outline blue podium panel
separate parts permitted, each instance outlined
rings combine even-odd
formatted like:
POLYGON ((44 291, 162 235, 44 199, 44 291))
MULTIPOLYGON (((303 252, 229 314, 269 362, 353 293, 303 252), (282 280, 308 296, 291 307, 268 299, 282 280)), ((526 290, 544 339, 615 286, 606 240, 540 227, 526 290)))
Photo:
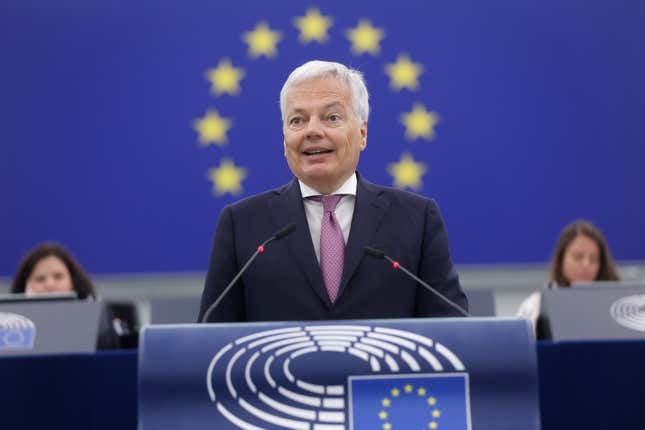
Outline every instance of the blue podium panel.
POLYGON ((453 319, 369 320, 309 322, 149 326, 143 329, 140 341, 139 372, 139 429, 294 429, 298 430, 431 429, 539 429, 535 342, 527 322, 519 319, 461 318, 453 319))

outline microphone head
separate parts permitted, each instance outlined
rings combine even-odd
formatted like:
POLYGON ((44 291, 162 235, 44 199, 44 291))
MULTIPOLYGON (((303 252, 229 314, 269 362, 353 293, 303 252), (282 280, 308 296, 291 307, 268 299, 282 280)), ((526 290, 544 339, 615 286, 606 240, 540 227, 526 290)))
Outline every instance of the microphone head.
POLYGON ((274 237, 277 240, 281 239, 292 233, 296 229, 296 225, 295 223, 291 223, 286 226, 277 232, 274 237))
POLYGON ((384 251, 372 247, 366 246, 365 248, 364 246, 364 251, 365 255, 376 258, 380 259, 384 259, 385 255, 384 251))

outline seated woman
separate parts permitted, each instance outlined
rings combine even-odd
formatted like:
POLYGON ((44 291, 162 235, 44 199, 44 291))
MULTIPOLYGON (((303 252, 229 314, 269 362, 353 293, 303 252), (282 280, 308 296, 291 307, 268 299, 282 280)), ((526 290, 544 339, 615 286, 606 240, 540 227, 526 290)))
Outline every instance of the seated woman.
POLYGON ((80 265, 62 245, 52 242, 46 242, 31 250, 20 263, 12 284, 11 292, 32 295, 47 293, 61 293, 75 291, 80 299, 95 298, 95 290, 88 276, 80 265))
MULTIPOLYGON (((96 299, 96 293, 90 279, 81 266, 75 259, 62 245, 52 242, 44 242, 28 252, 19 265, 13 281, 11 289, 11 293, 24 293, 28 295, 55 293, 75 292, 80 299, 96 299)), ((108 310, 104 310, 100 320, 98 347, 103 349, 112 348, 118 348, 118 338, 112 326, 108 310)))
MULTIPOLYGON (((600 230, 589 221, 578 220, 566 226, 561 232, 552 258, 549 279, 549 285, 560 287, 568 287, 574 283, 581 283, 597 281, 612 281, 619 280, 612 257, 604 237, 600 230)), ((541 297, 539 292, 535 292, 522 302, 516 315, 532 320, 535 328, 540 311, 541 297)))

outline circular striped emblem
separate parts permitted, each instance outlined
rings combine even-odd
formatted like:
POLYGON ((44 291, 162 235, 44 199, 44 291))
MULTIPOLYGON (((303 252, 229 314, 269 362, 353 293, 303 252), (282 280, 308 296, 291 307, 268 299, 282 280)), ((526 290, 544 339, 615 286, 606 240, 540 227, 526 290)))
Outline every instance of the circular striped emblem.
POLYGON ((12 313, 0 312, 0 328, 5 329, 24 329, 31 328, 35 327, 34 323, 29 319, 21 315, 12 313))
POLYGON ((313 325, 263 331, 240 338, 226 345, 215 354, 209 365, 206 379, 208 394, 219 412, 238 428, 253 430, 264 428, 280 428, 302 430, 345 430, 347 378, 350 373, 371 374, 407 374, 464 371, 465 367, 459 358, 445 346, 427 337, 399 329, 358 325, 313 325), (317 366, 323 364, 328 368, 330 361, 337 373, 345 375, 343 380, 323 381, 311 379, 317 366))
POLYGON ((19 349, 32 348, 35 335, 35 324, 29 319, 21 315, 12 313, 0 312, 0 349, 19 349))
POLYGON ((625 327, 635 330, 645 332, 645 295, 640 294, 638 295, 633 295, 621 298, 612 304, 610 308, 610 314, 617 323, 625 327))

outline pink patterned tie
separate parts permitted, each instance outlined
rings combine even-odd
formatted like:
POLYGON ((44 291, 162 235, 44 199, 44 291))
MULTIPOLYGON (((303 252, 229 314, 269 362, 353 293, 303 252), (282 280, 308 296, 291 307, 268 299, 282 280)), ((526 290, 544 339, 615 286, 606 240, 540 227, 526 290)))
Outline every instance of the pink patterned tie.
POLYGON ((330 299, 333 304, 338 296, 342 276, 344 260, 345 246, 342 230, 334 214, 335 208, 344 195, 330 195, 326 196, 317 196, 309 197, 313 200, 322 202, 324 211, 321 225, 320 246, 320 265, 323 278, 330 299))

